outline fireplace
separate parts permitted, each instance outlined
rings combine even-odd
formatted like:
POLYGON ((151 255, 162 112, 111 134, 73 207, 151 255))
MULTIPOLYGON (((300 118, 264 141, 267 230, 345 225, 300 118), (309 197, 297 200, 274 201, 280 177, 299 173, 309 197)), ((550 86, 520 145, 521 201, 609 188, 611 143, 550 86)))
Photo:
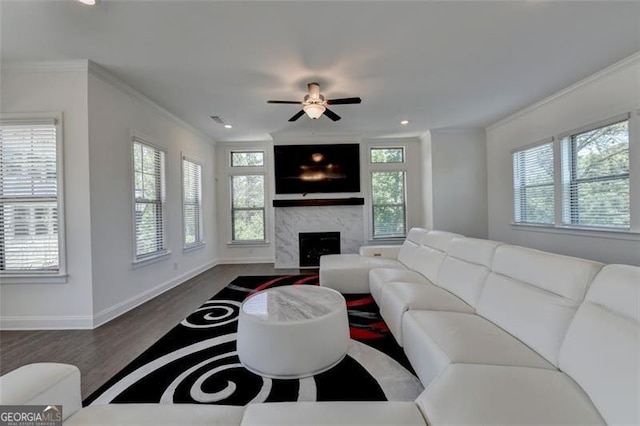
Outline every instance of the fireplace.
POLYGON ((340 237, 340 232, 302 232, 298 234, 299 240, 299 267, 318 267, 320 262, 320 256, 328 254, 340 254, 341 250, 340 237))

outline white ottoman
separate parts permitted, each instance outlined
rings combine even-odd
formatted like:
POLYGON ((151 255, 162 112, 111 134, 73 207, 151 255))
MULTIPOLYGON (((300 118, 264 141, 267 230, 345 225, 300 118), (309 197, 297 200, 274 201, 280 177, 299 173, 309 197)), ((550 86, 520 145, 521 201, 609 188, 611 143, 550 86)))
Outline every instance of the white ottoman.
POLYGON ((240 360, 247 369, 262 376, 274 378, 299 378, 318 374, 331 368, 343 359, 348 349, 350 337, 345 299, 340 293, 332 289, 306 285, 297 285, 272 288, 256 293, 245 300, 241 307, 238 324, 237 349, 240 360))
POLYGON ((344 294, 349 294, 370 293, 369 280, 369 270, 372 268, 405 268, 397 260, 380 257, 374 257, 362 256, 358 254, 334 254, 320 256, 320 263, 319 278, 320 286, 334 289, 344 294))

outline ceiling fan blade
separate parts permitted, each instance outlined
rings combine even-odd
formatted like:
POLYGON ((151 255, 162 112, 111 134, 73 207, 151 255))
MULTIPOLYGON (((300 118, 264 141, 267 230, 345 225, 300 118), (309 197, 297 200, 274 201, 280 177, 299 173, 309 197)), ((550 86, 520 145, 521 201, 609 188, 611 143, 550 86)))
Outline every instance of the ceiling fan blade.
POLYGON ((305 114, 304 110, 300 110, 300 111, 290 118, 288 121, 291 122, 298 120, 299 118, 305 114))
POLYGON ((302 102, 296 101, 290 101, 272 100, 268 100, 267 103, 278 104, 299 104, 302 102))
POLYGON ((326 103, 329 105, 350 104, 359 104, 362 102, 361 98, 357 97, 353 97, 349 98, 344 98, 327 100, 326 103))
POLYGON ((341 117, 332 111, 327 108, 326 110, 325 108, 324 115, 325 115, 329 118, 334 121, 337 121, 341 119, 341 117))

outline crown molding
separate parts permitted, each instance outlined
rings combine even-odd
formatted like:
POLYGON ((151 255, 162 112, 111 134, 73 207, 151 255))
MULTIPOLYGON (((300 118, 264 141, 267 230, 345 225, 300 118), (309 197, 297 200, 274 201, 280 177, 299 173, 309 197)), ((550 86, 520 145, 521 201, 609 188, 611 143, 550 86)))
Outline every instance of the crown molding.
POLYGON ((101 66, 90 60, 88 62, 88 73, 126 94, 163 116, 173 121, 186 129, 195 135, 215 145, 216 141, 204 133, 173 114, 164 108, 121 80, 101 66))
POLYGON ((558 99, 566 95, 613 73, 623 68, 636 62, 640 62, 640 51, 639 51, 579 81, 549 96, 514 113, 488 126, 485 130, 491 131, 536 109, 553 102, 558 99))
POLYGON ((80 71, 87 72, 89 67, 89 60, 69 60, 67 61, 28 62, 3 62, 0 71, 4 73, 44 72, 67 71, 80 71))

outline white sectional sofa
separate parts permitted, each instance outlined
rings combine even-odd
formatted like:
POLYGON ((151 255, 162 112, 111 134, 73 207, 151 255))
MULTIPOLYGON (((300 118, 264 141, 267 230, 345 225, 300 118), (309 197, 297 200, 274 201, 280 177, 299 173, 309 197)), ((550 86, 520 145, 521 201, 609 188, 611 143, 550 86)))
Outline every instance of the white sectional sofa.
MULTIPOLYGON (((443 232, 413 228, 404 243, 393 251, 385 245, 383 255, 394 264, 390 267, 372 267, 364 258, 347 265, 349 259, 340 254, 321 257, 321 285, 364 288, 363 282, 351 282, 368 268, 369 288, 390 330, 405 352, 425 388, 416 401, 429 424, 640 424, 640 267, 624 265, 604 265, 597 262, 443 232), (337 264, 349 272, 341 278, 332 268, 337 264)), ((360 256, 365 257, 378 252, 376 246, 361 249, 360 256)))
POLYGON ((414 228, 401 246, 362 247, 359 255, 330 255, 321 257, 320 284, 348 293, 371 292, 389 329, 401 345, 426 390, 413 402, 304 402, 251 404, 246 407, 188 405, 118 404, 80 408, 79 370, 75 367, 61 364, 30 364, 0 378, 0 404, 63 404, 67 425, 123 424, 230 425, 363 425, 542 424, 640 424, 640 266, 609 265, 486 240, 467 238, 451 233, 414 228))

